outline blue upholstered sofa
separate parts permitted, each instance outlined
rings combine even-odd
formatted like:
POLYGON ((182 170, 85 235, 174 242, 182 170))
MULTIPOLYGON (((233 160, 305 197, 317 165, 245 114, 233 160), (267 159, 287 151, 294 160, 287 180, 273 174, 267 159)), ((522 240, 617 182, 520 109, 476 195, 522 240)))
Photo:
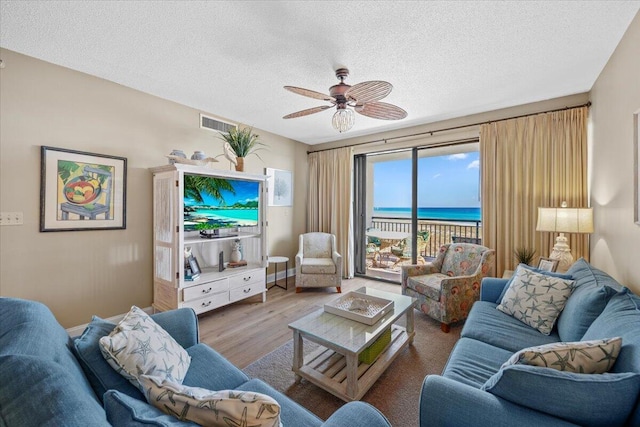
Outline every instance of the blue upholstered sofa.
POLYGON ((457 342, 441 375, 430 375, 425 378, 420 398, 420 426, 567 426, 576 425, 599 426, 640 426, 640 298, 608 275, 580 258, 567 272, 575 281, 575 287, 549 336, 543 335, 535 329, 496 309, 508 279, 485 278, 482 283, 480 301, 474 304, 457 342), (525 365, 502 366, 514 353, 524 348, 562 341, 567 342, 603 339, 622 336, 622 348, 615 363, 608 373, 598 374, 568 373, 549 368, 525 365))
MULTIPOLYGON (((107 364, 101 355, 98 345, 99 338, 109 333, 116 325, 95 317, 82 335, 74 339, 70 338, 46 306, 37 302, 12 298, 0 298, 0 427, 59 426, 69 427, 131 426, 175 426, 196 424, 183 422, 147 404, 141 393, 107 364)), ((230 389, 260 392, 272 396, 281 406, 281 422, 286 427, 327 426, 390 426, 385 417, 371 405, 360 402, 346 403, 325 422, 260 380, 248 378, 244 373, 209 347, 198 342, 198 326, 196 314, 190 309, 182 309, 152 315, 153 319, 184 347, 192 359, 183 384, 215 390, 230 389)))

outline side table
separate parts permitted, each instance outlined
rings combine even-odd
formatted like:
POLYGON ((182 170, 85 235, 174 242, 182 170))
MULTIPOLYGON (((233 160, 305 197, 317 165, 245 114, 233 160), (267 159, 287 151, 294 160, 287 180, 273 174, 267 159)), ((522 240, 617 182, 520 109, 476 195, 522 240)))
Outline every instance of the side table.
POLYGON ((269 264, 273 263, 275 266, 274 283, 269 289, 275 286, 287 290, 288 286, 288 264, 289 258, 282 256, 268 256, 268 262, 269 264), (285 285, 284 287, 278 284, 277 277, 277 267, 278 263, 285 263, 285 285))

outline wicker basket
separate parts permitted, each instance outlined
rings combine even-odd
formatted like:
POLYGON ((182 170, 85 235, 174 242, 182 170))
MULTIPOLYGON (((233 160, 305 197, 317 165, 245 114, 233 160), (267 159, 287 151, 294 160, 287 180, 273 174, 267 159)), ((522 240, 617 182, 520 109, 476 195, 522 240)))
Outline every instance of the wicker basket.
POLYGON ((386 347, 390 343, 391 339, 391 328, 388 328, 378 339, 362 352, 359 356, 359 361, 363 363, 369 364, 373 363, 380 354, 386 347))

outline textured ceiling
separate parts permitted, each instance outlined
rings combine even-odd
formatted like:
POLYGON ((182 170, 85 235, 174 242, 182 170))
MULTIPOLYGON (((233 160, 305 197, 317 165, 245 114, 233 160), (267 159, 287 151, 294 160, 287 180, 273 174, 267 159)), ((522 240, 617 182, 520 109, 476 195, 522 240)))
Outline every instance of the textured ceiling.
POLYGON ((639 8, 639 1, 419 1, 311 1, 1 1, 0 17, 0 43, 2 47, 106 79, 228 119, 310 144, 326 142, 589 91, 639 8), (367 80, 385 80, 393 83, 394 89, 384 101, 403 107, 409 116, 401 121, 380 121, 356 114, 356 123, 352 130, 341 135, 331 127, 332 109, 300 118, 283 120, 282 115, 328 103, 287 92, 283 85, 299 86, 328 94, 328 88, 337 82, 333 71, 342 65, 352 71, 346 83, 353 84, 367 80))

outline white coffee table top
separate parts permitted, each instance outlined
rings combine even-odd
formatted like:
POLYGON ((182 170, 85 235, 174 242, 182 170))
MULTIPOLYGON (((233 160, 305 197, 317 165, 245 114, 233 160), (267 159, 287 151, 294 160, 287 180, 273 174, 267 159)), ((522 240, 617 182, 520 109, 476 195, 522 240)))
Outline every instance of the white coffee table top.
POLYGON ((268 258, 268 262, 271 263, 275 263, 288 262, 289 260, 289 258, 288 257, 280 256, 269 256, 268 258))
POLYGON ((363 287, 356 291, 381 298, 394 301, 394 309, 375 324, 370 326, 347 318, 326 312, 322 308, 288 325, 291 329, 296 330, 304 335, 312 337, 313 341, 341 349, 348 352, 357 353, 370 345, 380 333, 388 328, 395 322, 408 310, 412 309, 416 299, 408 296, 363 287))

